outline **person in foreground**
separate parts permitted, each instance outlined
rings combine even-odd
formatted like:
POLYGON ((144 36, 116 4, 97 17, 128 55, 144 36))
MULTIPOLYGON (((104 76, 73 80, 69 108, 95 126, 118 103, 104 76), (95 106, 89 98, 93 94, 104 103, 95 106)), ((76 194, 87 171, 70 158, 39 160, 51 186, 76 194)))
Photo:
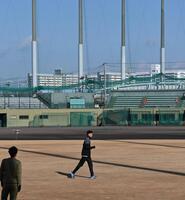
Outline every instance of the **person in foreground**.
POLYGON ((94 176, 93 165, 91 157, 91 149, 94 149, 95 147, 96 146, 91 146, 91 140, 93 136, 93 132, 92 130, 88 130, 86 133, 86 138, 84 140, 82 151, 81 153, 82 157, 78 164, 74 170, 68 174, 68 177, 71 178, 75 178, 75 173, 82 167, 85 162, 85 160, 88 164, 90 172, 90 179, 94 179, 96 178, 95 174, 94 176))
POLYGON ((15 146, 13 146, 9 148, 9 150, 10 158, 3 159, 1 163, 0 172, 0 179, 2 188, 1 199, 2 200, 7 200, 9 194, 10 197, 10 200, 16 200, 17 198, 17 193, 20 192, 21 188, 21 176, 22 174, 21 163, 16 157, 18 150, 15 146))

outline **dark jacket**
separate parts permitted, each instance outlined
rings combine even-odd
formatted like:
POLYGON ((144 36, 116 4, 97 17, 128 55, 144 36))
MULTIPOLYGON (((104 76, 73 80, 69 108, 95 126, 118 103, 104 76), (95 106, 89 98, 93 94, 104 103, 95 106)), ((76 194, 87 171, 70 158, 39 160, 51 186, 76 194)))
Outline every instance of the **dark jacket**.
POLYGON ((18 186, 22 185, 21 184, 21 177, 22 171, 21 166, 21 162, 15 158, 6 158, 8 159, 3 159, 1 165, 0 172, 0 176, 1 184, 3 185, 12 184, 16 184, 18 186))
POLYGON ((84 140, 82 151, 81 153, 82 157, 91 157, 91 149, 95 148, 95 146, 91 146, 91 142, 89 137, 86 137, 84 140))

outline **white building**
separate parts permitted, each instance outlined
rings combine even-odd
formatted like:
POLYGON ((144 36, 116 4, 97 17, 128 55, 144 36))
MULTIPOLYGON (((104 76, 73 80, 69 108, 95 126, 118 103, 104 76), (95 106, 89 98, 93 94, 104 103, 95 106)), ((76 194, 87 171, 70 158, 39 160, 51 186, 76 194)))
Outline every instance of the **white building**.
MULTIPOLYGON (((56 70, 55 70, 54 74, 37 74, 37 80, 38 86, 51 86, 49 87, 58 86, 67 86, 73 84, 77 84, 78 82, 78 75, 76 74, 68 73, 70 74, 62 73, 62 71, 58 69, 56 70)), ((28 86, 31 87, 32 87, 32 74, 28 74, 28 86)))
MULTIPOLYGON (((63 73, 61 69, 56 69, 53 74, 37 74, 38 87, 39 86, 52 86, 50 87, 57 86, 68 86, 74 84, 78 84, 78 76, 77 74, 67 73, 63 73)), ((160 73, 160 65, 158 64, 152 64, 151 67, 150 72, 138 72, 127 74, 126 75, 127 78, 131 76, 138 77, 150 77, 152 76, 160 73)), ((104 81, 104 73, 102 72, 98 72, 97 74, 87 75, 84 80, 87 78, 92 81, 91 87, 94 88, 94 82, 99 82, 104 81)), ((108 72, 107 70, 106 75, 106 80, 107 82, 112 81, 120 81, 121 79, 121 74, 117 72, 108 72)), ((166 75, 179 78, 185 78, 185 71, 181 70, 166 70, 166 75)), ((31 87, 32 87, 32 75, 30 74, 28 74, 28 86, 31 87)))
POLYGON ((151 70, 150 75, 152 76, 156 74, 159 74, 160 72, 160 64, 152 64, 151 66, 151 70))

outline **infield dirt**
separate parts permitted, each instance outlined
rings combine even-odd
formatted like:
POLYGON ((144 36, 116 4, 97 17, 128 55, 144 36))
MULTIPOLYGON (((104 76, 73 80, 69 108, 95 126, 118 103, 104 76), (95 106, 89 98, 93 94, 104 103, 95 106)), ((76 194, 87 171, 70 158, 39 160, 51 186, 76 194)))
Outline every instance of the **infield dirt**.
POLYGON ((91 142, 96 145, 96 149, 92 153, 92 157, 94 161, 94 170, 98 179, 92 180, 89 179, 89 173, 87 163, 81 168, 74 179, 67 178, 66 174, 76 166, 80 157, 82 141, 70 140, 62 141, 1 141, 0 150, 0 159, 8 157, 7 148, 15 144, 19 149, 17 158, 22 161, 23 174, 22 181, 22 190, 18 196, 18 200, 80 200, 104 200, 108 199, 115 200, 185 200, 185 140, 121 140, 103 141, 95 140, 91 142))

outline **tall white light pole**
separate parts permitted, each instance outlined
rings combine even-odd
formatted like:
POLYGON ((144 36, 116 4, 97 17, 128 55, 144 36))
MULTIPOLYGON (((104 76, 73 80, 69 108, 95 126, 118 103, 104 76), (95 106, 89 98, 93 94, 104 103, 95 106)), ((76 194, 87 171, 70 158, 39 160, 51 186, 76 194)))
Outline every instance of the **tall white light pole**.
POLYGON ((161 0, 161 43, 160 58, 160 72, 163 74, 165 74, 165 13, 164 4, 164 0, 161 0))
POLYGON ((36 0, 32 0, 32 78, 33 82, 32 83, 33 87, 36 87, 37 85, 37 45, 36 30, 36 0))
POLYGON ((126 47, 125 49, 126 44, 125 33, 125 23, 126 25, 125 18, 126 18, 125 15, 126 17, 125 10, 125 0, 122 0, 121 13, 121 80, 124 80, 126 77, 126 49, 125 51, 126 47))
POLYGON ((79 41, 78 56, 78 80, 80 84, 80 80, 83 76, 84 75, 83 70, 83 0, 79 0, 79 41))

